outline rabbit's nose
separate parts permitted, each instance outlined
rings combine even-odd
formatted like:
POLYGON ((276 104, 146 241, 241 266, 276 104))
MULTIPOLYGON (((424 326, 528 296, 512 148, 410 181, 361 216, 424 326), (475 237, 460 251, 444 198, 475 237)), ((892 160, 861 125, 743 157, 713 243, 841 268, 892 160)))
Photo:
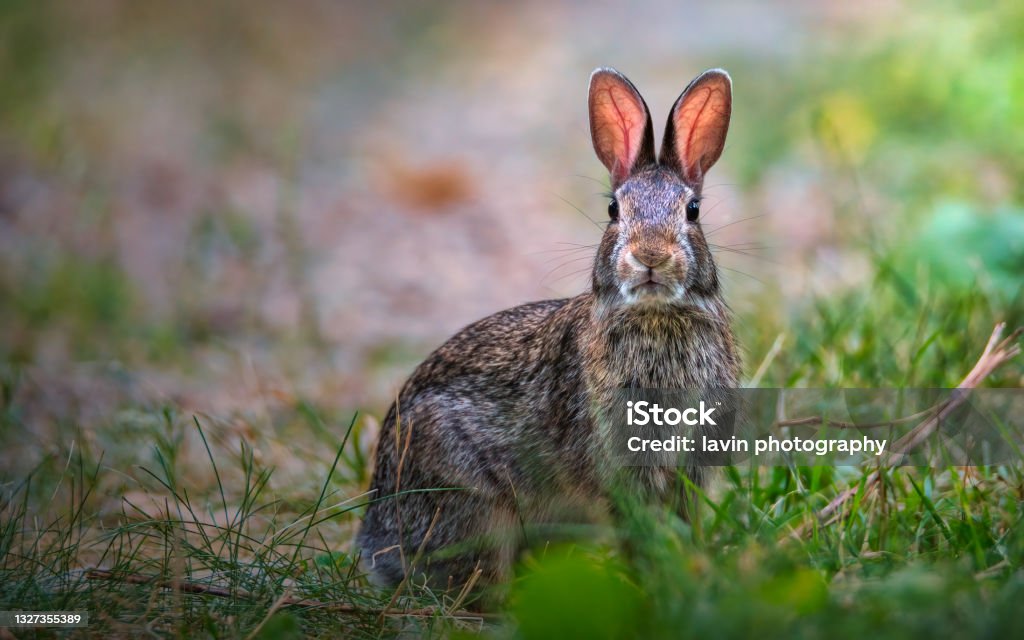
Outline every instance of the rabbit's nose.
POLYGON ((639 262, 650 269, 654 269, 662 265, 668 261, 671 256, 670 252, 655 248, 645 247, 638 247, 631 250, 633 257, 639 262))

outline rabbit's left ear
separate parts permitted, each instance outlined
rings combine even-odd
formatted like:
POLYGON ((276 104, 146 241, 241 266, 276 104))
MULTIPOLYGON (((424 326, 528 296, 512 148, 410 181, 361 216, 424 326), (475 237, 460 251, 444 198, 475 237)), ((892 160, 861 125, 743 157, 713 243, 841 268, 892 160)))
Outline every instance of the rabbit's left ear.
POLYGON ((706 173, 719 158, 723 150, 730 120, 732 98, 730 77, 723 69, 713 69, 705 72, 692 81, 675 102, 669 117, 661 153, 661 163, 674 169, 690 185, 699 185, 706 173))
POLYGON ((589 95, 589 110, 592 139, 596 154, 609 171, 613 190, 636 170, 655 163, 653 127, 647 106, 635 87, 625 76, 612 68, 598 68, 591 76, 589 95))

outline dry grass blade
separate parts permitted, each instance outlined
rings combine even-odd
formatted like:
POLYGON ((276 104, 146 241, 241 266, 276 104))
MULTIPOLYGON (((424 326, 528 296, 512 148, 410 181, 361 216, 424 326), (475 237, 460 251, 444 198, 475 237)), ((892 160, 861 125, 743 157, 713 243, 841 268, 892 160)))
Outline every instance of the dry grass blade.
MULTIPOLYGON (((408 568, 403 579, 394 592, 385 610, 390 609, 394 606, 402 592, 408 584, 417 564, 421 558, 439 517, 441 510, 438 506, 424 537, 419 546, 411 564, 408 568)), ((383 617, 383 612, 380 617, 383 617)))
MULTIPOLYGON (((1024 331, 1024 327, 1015 329, 1007 338, 1002 338, 1006 323, 999 323, 995 327, 982 354, 974 366, 956 388, 969 390, 977 387, 994 371, 1003 364, 1020 354, 1020 346, 1016 342, 1024 331)), ((934 434, 939 425, 968 398, 969 392, 955 394, 939 408, 935 414, 925 420, 894 444, 893 452, 884 459, 882 466, 888 466, 897 463, 903 455, 909 453, 934 434)), ((851 498, 857 494, 860 485, 845 489, 817 514, 814 522, 805 523, 792 531, 791 536, 796 539, 801 539, 818 523, 828 523, 851 498)), ((869 475, 865 484, 865 492, 873 491, 880 478, 880 472, 876 471, 869 475)))
POLYGON ((479 567, 479 561, 470 578, 463 587, 452 605, 452 610, 457 610, 461 607, 465 600, 471 592, 476 583, 482 574, 482 571, 479 567))

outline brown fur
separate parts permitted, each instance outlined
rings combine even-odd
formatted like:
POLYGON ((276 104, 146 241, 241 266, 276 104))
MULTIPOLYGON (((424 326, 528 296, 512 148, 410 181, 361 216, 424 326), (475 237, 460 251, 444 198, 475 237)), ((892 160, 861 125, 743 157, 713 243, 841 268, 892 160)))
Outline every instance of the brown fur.
MULTIPOLYGON (((414 569, 435 587, 462 586, 479 567, 481 586, 507 579, 527 526, 561 519, 589 520, 609 511, 608 488, 616 470, 601 458, 607 431, 602 424, 618 389, 728 388, 737 386, 740 365, 715 265, 698 221, 687 221, 686 206, 700 196, 701 177, 721 151, 727 127, 731 87, 725 72, 709 71, 690 84, 673 108, 661 159, 656 162, 648 110, 631 83, 615 71, 600 68, 592 75, 590 106, 595 151, 608 168, 620 214, 606 229, 595 259, 592 290, 574 298, 537 302, 503 311, 467 326, 428 357, 405 383, 382 425, 372 486, 375 493, 357 540, 364 561, 376 582, 393 585, 406 577, 419 550, 424 552, 414 569), (687 157, 663 157, 687 148, 687 157)), ((673 469, 648 470, 636 474, 645 499, 684 506, 673 469)), ((699 484, 702 474, 690 468, 690 476, 699 484)))

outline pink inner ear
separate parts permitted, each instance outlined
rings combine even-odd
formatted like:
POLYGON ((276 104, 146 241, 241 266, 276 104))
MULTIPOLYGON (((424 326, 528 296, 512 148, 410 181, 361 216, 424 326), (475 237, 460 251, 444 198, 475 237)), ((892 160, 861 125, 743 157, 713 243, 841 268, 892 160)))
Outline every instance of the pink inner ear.
POLYGON ((602 162, 606 165, 615 181, 624 180, 628 175, 639 153, 647 117, 642 104, 636 98, 629 89, 620 85, 617 81, 609 79, 595 87, 593 102, 594 133, 602 162))
POLYGON ((615 113, 614 124, 618 129, 616 136, 618 144, 617 164, 616 169, 627 173, 635 158, 639 144, 639 136, 634 133, 643 123, 630 116, 629 110, 631 106, 635 109, 635 104, 630 105, 629 97, 622 95, 621 89, 617 91, 615 87, 610 87, 606 90, 611 107, 615 113))
POLYGON ((718 158, 722 150, 729 117, 729 96, 721 87, 712 85, 697 88, 678 109, 675 119, 678 156, 686 177, 694 181, 699 180, 718 158))

